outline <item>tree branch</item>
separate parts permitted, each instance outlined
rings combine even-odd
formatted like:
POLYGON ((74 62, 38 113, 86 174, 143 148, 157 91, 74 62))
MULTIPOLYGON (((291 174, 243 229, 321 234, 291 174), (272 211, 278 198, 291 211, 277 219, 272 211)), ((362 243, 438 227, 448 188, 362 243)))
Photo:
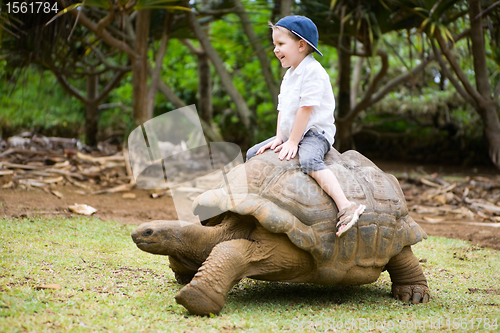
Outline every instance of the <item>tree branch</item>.
MULTIPOLYGON (((164 81, 162 78, 159 82, 158 88, 161 93, 175 106, 173 107, 180 108, 186 106, 186 105, 175 93, 164 81)), ((152 73, 152 69, 149 67, 148 69, 150 73, 152 73)))
POLYGON ((441 50, 450 64, 453 70, 457 76, 459 80, 469 95, 475 100, 476 104, 480 104, 482 97, 474 88, 470 83, 461 68, 454 56, 451 53, 446 42, 442 38, 439 28, 435 34, 436 38, 441 50))
MULTIPOLYGON (((135 40, 135 32, 134 32, 132 24, 129 24, 125 23, 126 25, 126 31, 122 31, 114 26, 110 25, 106 27, 106 30, 115 35, 113 37, 118 39, 119 38, 128 42, 132 44, 135 40)), ((127 23, 131 20, 126 20, 127 23)))
POLYGON ((475 16, 471 22, 476 20, 482 17, 483 16, 492 9, 496 6, 500 4, 500 1, 497 1, 491 5, 483 11, 475 16))
POLYGON ((201 26, 192 12, 186 12, 185 14, 192 29, 197 39, 199 40, 205 51, 210 58, 228 94, 235 105, 243 125, 249 130, 251 130, 251 122, 252 114, 243 98, 235 86, 229 73, 225 67, 223 62, 219 55, 211 43, 208 37, 203 30, 201 26))
POLYGON ((126 43, 115 38, 105 29, 100 31, 97 23, 91 21, 85 14, 84 15, 83 10, 74 9, 69 12, 75 17, 77 16, 80 11, 79 22, 88 29, 93 32, 105 42, 105 43, 122 51, 128 55, 132 58, 137 58, 139 55, 126 43))
MULTIPOLYGON (((272 72, 269 60, 261 43, 252 25, 249 17, 241 0, 233 0, 235 4, 237 9, 236 13, 239 17, 245 34, 248 40, 260 63, 261 69, 263 75, 271 96, 271 99, 275 108, 277 107, 277 99, 279 92, 277 84, 272 72)), ((284 2, 284 0, 282 0, 282 5, 288 6, 284 2)))
POLYGON ((155 62, 155 67, 152 71, 150 87, 148 93, 147 112, 151 118, 153 117, 154 105, 156 95, 158 88, 158 84, 160 77, 163 62, 166 52, 168 42, 169 38, 170 20, 170 15, 167 14, 165 18, 161 41, 160 42, 159 50, 158 50, 155 62))
POLYGON ((455 43, 460 40, 466 36, 470 35, 471 29, 469 28, 463 31, 454 38, 455 43))
POLYGON ((465 91, 463 87, 457 79, 452 74, 444 62, 441 54, 433 42, 431 40, 431 42, 435 56, 439 63, 446 77, 451 83, 459 94, 469 103, 475 108, 477 107, 477 104, 475 100, 465 91))
POLYGON ((127 72, 128 71, 118 71, 113 78, 96 98, 95 100, 96 104, 98 104, 116 87, 127 72))
POLYGON ((386 52, 382 50, 377 50, 377 55, 380 56, 382 63, 382 67, 375 77, 371 83, 364 96, 362 100, 354 106, 351 109, 347 115, 341 119, 339 119, 340 122, 351 121, 358 115, 358 113, 365 109, 370 103, 371 98, 374 92, 377 85, 380 81, 386 74, 389 66, 388 63, 388 57, 386 52))
POLYGON ((99 59, 106 67, 106 68, 115 70, 120 71, 131 71, 131 66, 123 66, 112 64, 111 63, 107 61, 107 59, 99 49, 94 46, 91 46, 92 49, 96 54, 99 59))
POLYGON ((407 81, 425 69, 425 68, 430 62, 434 60, 433 56, 423 60, 420 64, 411 70, 403 74, 388 82, 384 87, 380 89, 380 91, 373 95, 373 96, 370 100, 370 104, 373 104, 379 101, 384 97, 397 86, 407 81))
POLYGON ((80 92, 73 87, 71 85, 67 80, 65 76, 52 69, 51 69, 58 81, 65 90, 70 94, 78 99, 86 106, 89 102, 86 98, 81 95, 80 92))
POLYGON ((497 84, 494 91, 494 99, 495 101, 498 100, 498 99, 500 95, 500 79, 497 83, 497 84))
POLYGON ((97 34, 102 34, 102 31, 114 20, 115 16, 114 9, 112 5, 107 15, 97 22, 97 34))
POLYGON ((192 53, 197 56, 203 55, 205 52, 204 50, 197 48, 192 44, 190 40, 186 39, 180 39, 180 40, 190 51, 192 53))
MULTIPOLYGON (((488 73, 486 53, 484 36, 484 32, 481 20, 476 21, 472 19, 471 24, 471 32, 470 36, 472 45, 472 50, 474 69, 477 92, 482 96, 481 100, 485 101, 491 99, 492 91, 488 73)), ((481 7, 481 1, 476 0, 474 1, 468 1, 469 5, 470 17, 474 17, 476 15, 480 15, 481 7)), ((478 104, 483 104, 479 100, 478 104)))

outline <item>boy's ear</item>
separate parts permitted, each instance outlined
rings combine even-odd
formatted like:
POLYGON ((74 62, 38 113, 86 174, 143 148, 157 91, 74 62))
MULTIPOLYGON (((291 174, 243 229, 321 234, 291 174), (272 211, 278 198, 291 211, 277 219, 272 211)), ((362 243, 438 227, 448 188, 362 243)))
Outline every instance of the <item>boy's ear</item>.
POLYGON ((299 50, 302 51, 307 50, 307 46, 308 46, 307 42, 306 42, 302 39, 300 39, 299 42, 299 50))

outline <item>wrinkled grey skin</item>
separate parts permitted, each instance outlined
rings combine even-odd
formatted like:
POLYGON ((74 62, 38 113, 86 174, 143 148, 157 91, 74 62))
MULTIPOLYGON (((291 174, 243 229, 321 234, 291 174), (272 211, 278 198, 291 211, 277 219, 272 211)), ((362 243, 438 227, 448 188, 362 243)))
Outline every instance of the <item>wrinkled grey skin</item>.
POLYGON ((156 221, 142 224, 132 234, 132 238, 140 249, 150 253, 169 256, 169 262, 178 282, 186 284, 175 298, 192 313, 203 315, 220 312, 230 289, 244 277, 262 280, 310 283, 325 285, 357 285, 375 282, 384 269, 391 275, 393 296, 405 302, 426 303, 431 298, 427 282, 417 258, 413 254, 410 247, 428 236, 408 214, 404 197, 397 181, 393 176, 384 173, 359 153, 351 151, 341 155, 333 149, 325 157, 325 163, 337 176, 346 195, 350 200, 364 204, 368 207, 355 226, 341 239, 335 236, 337 209, 334 203, 321 189, 313 179, 301 172, 296 159, 281 162, 273 152, 259 155, 228 174, 229 181, 234 185, 232 194, 244 193, 248 187, 248 197, 236 207, 231 206, 227 192, 221 187, 198 196, 193 205, 195 214, 201 207, 220 210, 221 214, 203 222, 204 225, 192 224, 187 226, 178 221, 156 221), (243 169, 248 180, 241 183, 243 169))

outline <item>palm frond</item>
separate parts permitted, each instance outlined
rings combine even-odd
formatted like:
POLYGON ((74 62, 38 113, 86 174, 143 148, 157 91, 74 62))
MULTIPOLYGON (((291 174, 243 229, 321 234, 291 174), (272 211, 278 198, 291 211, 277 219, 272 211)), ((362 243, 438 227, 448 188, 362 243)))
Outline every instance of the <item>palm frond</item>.
POLYGON ((45 24, 46 26, 53 22, 55 20, 63 15, 67 14, 67 13, 76 8, 80 9, 83 5, 83 3, 76 3, 65 8, 59 12, 49 21, 45 24))

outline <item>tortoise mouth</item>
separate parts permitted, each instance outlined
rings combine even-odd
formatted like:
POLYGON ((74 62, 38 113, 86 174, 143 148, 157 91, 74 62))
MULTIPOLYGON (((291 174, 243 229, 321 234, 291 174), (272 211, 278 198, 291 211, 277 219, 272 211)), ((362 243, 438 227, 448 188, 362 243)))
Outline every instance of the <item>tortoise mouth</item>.
POLYGON ((150 246, 154 244, 157 244, 157 242, 139 242, 135 244, 139 247, 145 247, 150 246))

